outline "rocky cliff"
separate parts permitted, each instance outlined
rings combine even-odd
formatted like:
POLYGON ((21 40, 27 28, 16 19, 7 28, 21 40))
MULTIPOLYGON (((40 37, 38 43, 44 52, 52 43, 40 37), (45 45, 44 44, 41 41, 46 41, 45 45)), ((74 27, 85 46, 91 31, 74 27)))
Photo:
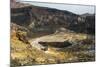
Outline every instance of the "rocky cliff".
POLYGON ((87 30, 91 29, 89 30, 94 30, 95 26, 93 26, 94 24, 95 20, 94 16, 95 16, 94 14, 92 18, 92 16, 87 16, 83 17, 82 15, 77 15, 68 11, 60 10, 51 8, 43 7, 36 6, 30 5, 26 6, 16 8, 12 8, 11 11, 11 21, 14 22, 19 25, 26 26, 32 31, 35 32, 46 32, 53 33, 60 28, 65 28, 66 30, 69 29, 76 32, 82 32, 86 33, 90 32, 87 30), (91 25, 92 23, 93 25, 91 25))

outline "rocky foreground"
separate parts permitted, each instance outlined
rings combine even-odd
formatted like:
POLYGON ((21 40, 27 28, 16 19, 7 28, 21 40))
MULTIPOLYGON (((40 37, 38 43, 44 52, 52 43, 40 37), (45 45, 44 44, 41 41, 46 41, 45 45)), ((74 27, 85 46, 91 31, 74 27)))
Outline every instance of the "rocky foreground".
POLYGON ((41 7, 36 6, 27 4, 25 5, 26 4, 16 3, 17 5, 11 8, 11 65, 12 67, 19 66, 28 65, 47 64, 65 63, 74 62, 80 62, 95 61, 95 15, 77 15, 73 13, 66 11, 56 9, 41 7))
POLYGON ((11 39, 11 60, 12 66, 29 65, 46 64, 62 63, 71 62, 77 62, 94 61, 95 59, 95 50, 94 45, 95 47, 94 38, 95 37, 86 34, 78 33, 59 33, 43 36, 35 38, 29 39, 27 39, 27 32, 22 32, 24 31, 19 32, 14 30, 16 28, 12 28, 11 39))

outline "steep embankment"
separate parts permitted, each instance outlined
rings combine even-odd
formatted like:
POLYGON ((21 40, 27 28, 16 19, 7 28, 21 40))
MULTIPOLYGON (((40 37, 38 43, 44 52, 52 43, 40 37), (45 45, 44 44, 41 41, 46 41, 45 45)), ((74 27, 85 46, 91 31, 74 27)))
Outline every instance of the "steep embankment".
POLYGON ((13 67, 22 65, 26 65, 39 64, 46 64, 53 63, 57 63, 57 62, 56 58, 51 55, 46 54, 44 51, 36 49, 37 48, 32 47, 32 46, 28 40, 27 39, 27 34, 25 33, 28 33, 24 31, 23 33, 23 31, 19 32, 21 29, 17 26, 19 25, 13 24, 11 24, 11 29, 12 27, 11 32, 11 66, 13 67), (18 36, 16 35, 20 35, 20 37, 18 36))

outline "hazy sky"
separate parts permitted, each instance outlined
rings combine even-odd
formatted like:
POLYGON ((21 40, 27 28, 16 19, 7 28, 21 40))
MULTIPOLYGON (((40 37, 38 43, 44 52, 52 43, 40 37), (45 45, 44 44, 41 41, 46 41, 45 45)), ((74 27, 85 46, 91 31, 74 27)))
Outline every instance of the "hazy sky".
POLYGON ((33 2, 35 1, 31 2, 28 1, 27 3, 33 4, 33 5, 45 7, 56 8, 57 9, 70 11, 74 13, 78 14, 91 13, 91 14, 95 13, 95 6, 91 5, 93 6, 81 5, 74 5, 68 4, 64 4, 50 3, 45 3, 41 2, 43 3, 39 2, 33 2))

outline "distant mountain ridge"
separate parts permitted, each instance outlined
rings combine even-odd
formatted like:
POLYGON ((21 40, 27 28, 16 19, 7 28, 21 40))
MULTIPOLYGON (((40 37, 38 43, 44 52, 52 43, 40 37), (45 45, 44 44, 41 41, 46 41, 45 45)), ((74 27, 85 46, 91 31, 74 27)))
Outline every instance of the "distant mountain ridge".
MULTIPOLYGON (((53 32, 53 33, 58 29, 63 27, 63 28, 72 30, 76 32, 89 32, 87 31, 87 27, 86 20, 87 20, 85 15, 85 17, 82 16, 84 15, 78 15, 68 11, 55 9, 53 8, 41 7, 32 5, 24 6, 28 4, 24 4, 23 7, 15 8, 11 8, 11 14, 12 12, 11 17, 11 21, 19 25, 23 26, 27 26, 31 31, 36 32, 53 32)), ((89 23, 89 24, 93 23, 96 21, 92 21, 90 22, 89 23)), ((92 19, 96 20, 95 19, 94 16, 92 19)), ((87 13, 86 15, 88 15, 87 13)))
POLYGON ((96 14, 85 13, 83 14, 81 15, 83 16, 94 16, 96 14))

